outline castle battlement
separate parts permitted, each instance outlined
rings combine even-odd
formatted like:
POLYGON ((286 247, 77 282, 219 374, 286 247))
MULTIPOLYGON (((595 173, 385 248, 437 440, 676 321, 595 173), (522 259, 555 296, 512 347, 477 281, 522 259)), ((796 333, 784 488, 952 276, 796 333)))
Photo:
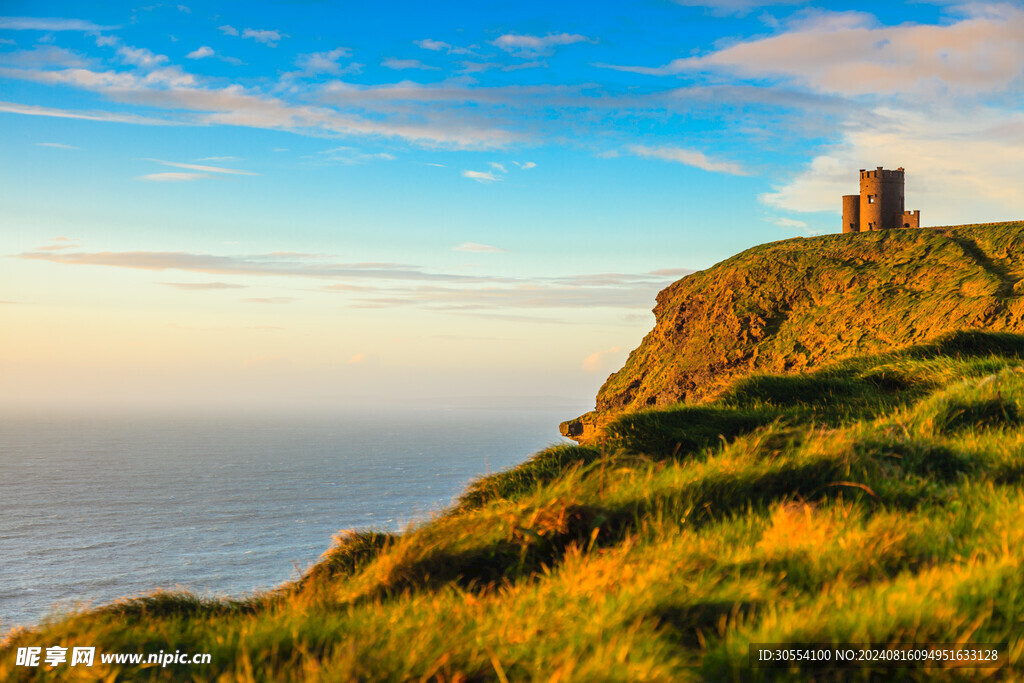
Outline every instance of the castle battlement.
POLYGON ((870 170, 860 169, 860 176, 861 180, 868 178, 876 178, 888 181, 899 182, 903 182, 905 170, 901 167, 895 170, 887 170, 880 167, 874 170, 870 170))
POLYGON ((860 193, 856 195, 846 195, 842 197, 843 233, 871 231, 899 228, 920 228, 920 211, 906 211, 904 204, 904 189, 905 171, 902 166, 892 171, 878 167, 872 170, 860 169, 860 193))

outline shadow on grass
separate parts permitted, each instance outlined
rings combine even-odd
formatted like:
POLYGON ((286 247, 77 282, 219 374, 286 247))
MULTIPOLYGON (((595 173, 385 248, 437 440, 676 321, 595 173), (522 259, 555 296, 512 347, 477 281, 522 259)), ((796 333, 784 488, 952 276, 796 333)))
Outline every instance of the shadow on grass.
MULTIPOLYGON (((820 459, 759 474, 732 472, 711 475, 690 486, 659 490, 646 497, 629 500, 614 506, 569 505, 559 514, 563 521, 554 527, 542 528, 514 527, 508 538, 487 545, 457 549, 435 548, 395 566, 387 579, 362 599, 383 599, 410 590, 435 589, 450 584, 473 590, 486 590, 505 582, 514 582, 534 575, 545 568, 553 568, 560 564, 571 545, 586 550, 617 545, 649 518, 686 519, 687 524, 700 526, 755 508, 763 508, 772 503, 797 497, 807 500, 827 498, 836 492, 828 486, 843 472, 844 464, 837 460, 820 459)), ((856 498, 860 491, 847 496, 856 498)))
POLYGON ((708 636, 724 633, 727 624, 738 619, 745 619, 755 614, 763 604, 759 602, 718 600, 701 602, 687 605, 665 605, 653 611, 652 616, 658 620, 661 632, 674 643, 689 649, 702 647, 708 636))

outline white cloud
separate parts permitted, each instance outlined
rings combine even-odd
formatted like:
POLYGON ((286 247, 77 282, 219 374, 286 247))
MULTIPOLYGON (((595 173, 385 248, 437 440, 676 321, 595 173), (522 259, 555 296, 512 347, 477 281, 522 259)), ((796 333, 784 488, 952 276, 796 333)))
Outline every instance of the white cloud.
POLYGON ((207 46, 202 46, 187 54, 185 58, 192 59, 201 59, 212 56, 215 54, 213 49, 207 46))
POLYGON ((275 48, 282 38, 287 36, 275 30, 259 30, 247 28, 242 33, 242 38, 249 38, 275 48))
POLYGON ((550 54, 555 46, 567 45, 582 42, 592 42, 585 36, 577 34, 559 33, 561 34, 550 34, 546 36, 539 36, 512 34, 504 34, 491 43, 497 47, 507 52, 521 56, 550 54))
POLYGON ((447 43, 430 39, 425 39, 414 41, 414 44, 424 49, 435 51, 440 51, 449 49, 451 45, 447 43))
MULTIPOLYGON (((525 136, 497 127, 487 119, 451 113, 428 112, 422 116, 362 116, 351 111, 343 113, 334 108, 289 104, 276 97, 251 92, 238 85, 213 89, 200 87, 197 78, 175 66, 151 70, 143 75, 132 72, 107 71, 99 72, 85 69, 41 70, 0 68, 0 76, 76 87, 102 93, 117 101, 173 110, 183 123, 198 125, 234 125, 305 132, 402 138, 421 145, 479 149, 502 147, 525 136)), ((341 89, 336 86, 326 91, 333 97, 347 92, 372 92, 346 87, 341 89)))
POLYGON ((234 175, 256 176, 261 175, 258 173, 235 169, 203 165, 173 162, 156 159, 146 159, 162 165, 207 173, 227 174, 234 175))
POLYGON ((119 28, 115 26, 100 26, 88 21, 75 19, 59 18, 13 17, 0 17, 0 30, 30 30, 52 32, 67 31, 92 32, 119 28))
POLYGON ((506 167, 502 164, 497 162, 489 162, 489 166, 502 173, 507 173, 506 167))
POLYGON ((627 148, 635 155, 646 158, 655 158, 695 167, 711 172, 717 172, 735 175, 748 175, 737 163, 717 161, 710 159, 704 154, 699 151, 673 147, 651 147, 640 145, 634 145, 627 148))
POLYGON ((445 42, 428 39, 414 41, 414 44, 424 49, 432 51, 444 51, 450 54, 469 54, 473 51, 469 48, 457 47, 445 42))
POLYGON ((212 177, 211 175, 204 173, 165 172, 167 173, 159 173, 140 176, 139 179, 148 181, 161 182, 187 182, 212 177))
POLYGON ((534 168, 538 165, 534 162, 526 162, 522 163, 518 162, 512 162, 522 170, 529 170, 534 168))
POLYGON ((623 347, 619 346, 615 346, 605 350, 593 353, 585 358, 582 362, 582 367, 585 372, 591 373, 595 373, 599 371, 608 364, 609 361, 614 359, 608 357, 618 355, 623 351, 623 347))
POLYGON ((157 67, 161 64, 169 60, 165 55, 156 54, 145 48, 134 48, 127 46, 123 46, 116 50, 126 64, 152 69, 157 67))
POLYGON ((14 113, 26 115, 87 120, 146 125, 180 125, 180 122, 141 116, 132 114, 119 114, 108 112, 88 112, 68 110, 6 102, 0 102, 0 112, 14 113))
POLYGON ((4 64, 21 67, 84 67, 90 64, 91 60, 74 51, 52 45, 38 44, 29 50, 21 50, 3 53, 0 57, 4 64))
POLYGON ((439 70, 439 67, 429 65, 425 64, 419 60, 413 59, 405 59, 387 58, 382 61, 381 65, 387 68, 395 70, 417 69, 420 70, 439 70))
POLYGON ((233 27, 229 25, 224 25, 217 28, 226 35, 235 36, 239 36, 239 31, 233 27))
POLYGON ((40 146, 54 148, 72 150, 77 150, 81 148, 74 146, 61 143, 49 142, 41 142, 36 144, 35 142, 36 146, 40 146))
POLYGON ((733 44, 703 56, 681 58, 659 67, 610 67, 622 70, 655 75, 710 71, 723 72, 746 78, 776 77, 825 93, 943 98, 948 96, 1007 91, 1019 85, 1024 67, 1024 10, 1010 5, 965 4, 962 9, 969 14, 960 20, 944 24, 903 24, 896 26, 879 26, 872 16, 859 12, 810 12, 780 34, 733 44))
POLYGON ((343 68, 338 62, 343 57, 350 57, 352 53, 351 49, 344 47, 338 47, 333 50, 299 55, 296 59, 296 65, 305 73, 310 75, 326 73, 324 74, 340 75, 344 73, 358 73, 363 65, 351 64, 343 68))
POLYGON ((499 247, 471 242, 465 242, 453 248, 456 251, 482 253, 498 253, 507 252, 507 250, 499 247))
POLYGON ((492 173, 488 172, 483 172, 466 170, 462 172, 462 176, 481 183, 487 183, 499 181, 502 179, 496 176, 492 173))
POLYGON ((906 208, 922 210, 922 225, 945 225, 1017 219, 1024 214, 1024 193, 1019 192, 1024 183, 1024 113, 991 108, 946 106, 942 108, 933 107, 924 112, 881 108, 847 123, 841 141, 823 150, 801 171, 790 180, 759 198, 767 205, 788 211, 841 213, 841 195, 858 193, 860 169, 905 167, 906 171, 906 208))

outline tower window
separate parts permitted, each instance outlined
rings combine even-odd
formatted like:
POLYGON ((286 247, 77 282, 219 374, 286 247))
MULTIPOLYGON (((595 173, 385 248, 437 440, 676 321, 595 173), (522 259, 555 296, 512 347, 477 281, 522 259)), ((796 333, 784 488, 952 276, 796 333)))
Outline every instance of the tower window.
POLYGON ((868 203, 873 205, 875 198, 873 195, 869 195, 868 198, 868 203))

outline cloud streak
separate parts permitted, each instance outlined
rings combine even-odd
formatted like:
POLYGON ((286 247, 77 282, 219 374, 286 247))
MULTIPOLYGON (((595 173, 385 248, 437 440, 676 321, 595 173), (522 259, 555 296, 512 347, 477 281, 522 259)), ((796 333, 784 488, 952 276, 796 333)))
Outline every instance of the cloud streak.
POLYGON ((457 251, 479 253, 496 253, 507 252, 507 250, 499 247, 471 242, 465 242, 453 248, 457 251))
MULTIPOLYGON (((319 287, 320 291, 348 297, 352 306, 360 308, 382 308, 412 306, 440 312, 464 313, 521 308, 548 309, 589 307, 650 309, 658 291, 681 275, 693 271, 674 269, 637 274, 601 273, 553 277, 513 278, 497 276, 479 276, 429 271, 417 266, 393 263, 332 263, 327 255, 293 254, 271 254, 232 256, 182 252, 55 252, 37 250, 18 254, 18 258, 64 265, 93 265, 153 271, 177 271, 220 275, 298 277, 335 282, 319 287)), ((160 284, 185 290, 228 289, 236 286, 221 282, 199 283, 164 283, 160 284)), ((247 303, 287 303, 294 297, 256 297, 243 300, 247 303)), ((498 248, 474 244, 473 252, 498 248)))
POLYGON ((485 172, 469 170, 463 170, 462 176, 474 181, 485 184, 501 181, 503 179, 490 172, 485 172))
POLYGON ((166 166, 185 169, 202 172, 207 174, 212 173, 233 175, 258 176, 261 174, 253 172, 236 169, 204 165, 172 162, 156 159, 145 159, 148 161, 152 161, 160 164, 166 166))
POLYGON ((138 179, 153 182, 188 182, 213 177, 209 174, 203 173, 169 172, 161 173, 147 174, 139 177, 138 179))
POLYGON ((675 147, 652 147, 641 145, 632 145, 627 149, 637 156, 645 158, 654 158, 687 165, 711 172, 723 173, 742 176, 748 174, 738 164, 710 159, 703 152, 675 147))
POLYGON ((119 28, 116 26, 101 26, 89 21, 76 19, 60 18, 14 17, 0 17, 0 30, 27 30, 53 32, 69 31, 84 32, 95 32, 119 28))

